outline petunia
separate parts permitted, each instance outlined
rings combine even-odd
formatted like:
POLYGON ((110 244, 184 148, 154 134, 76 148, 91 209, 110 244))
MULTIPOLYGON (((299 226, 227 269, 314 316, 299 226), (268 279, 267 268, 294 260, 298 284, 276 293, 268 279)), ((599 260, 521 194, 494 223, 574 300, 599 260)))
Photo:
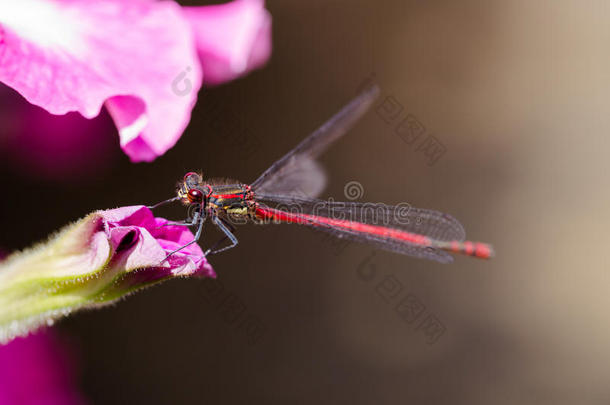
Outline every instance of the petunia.
POLYGON ((216 84, 235 79, 248 71, 263 66, 271 54, 271 17, 265 9, 263 0, 237 0, 226 4, 203 7, 184 7, 184 14, 191 23, 195 37, 198 52, 203 66, 205 83, 216 84))
POLYGON ((104 211, 98 211, 67 227, 47 242, 23 252, 13 254, 0 263, 0 343, 9 341, 16 336, 27 334, 42 325, 49 325, 58 319, 80 309, 103 306, 142 288, 171 278, 194 276, 216 278, 215 274, 198 245, 194 244, 168 257, 168 253, 193 240, 193 234, 185 226, 169 225, 167 219, 155 218, 148 208, 141 206, 133 206, 104 211))
POLYGON ((24 404, 73 405, 87 403, 77 388, 74 364, 70 350, 59 337, 50 331, 46 331, 42 333, 37 333, 27 337, 16 339, 8 344, 0 347, 0 404, 24 404))
POLYGON ((203 72, 198 56, 209 57, 210 81, 216 83, 236 77, 261 64, 268 58, 270 47, 270 18, 261 0, 240 0, 222 5, 184 9, 172 1, 134 0, 21 0, 17 1, 0 1, 0 81, 13 88, 31 103, 40 106, 54 115, 77 111, 87 118, 96 117, 105 105, 119 130, 121 146, 133 161, 150 161, 163 154, 176 143, 187 125, 201 85, 203 72), (203 29, 203 25, 213 27, 212 31, 203 29))

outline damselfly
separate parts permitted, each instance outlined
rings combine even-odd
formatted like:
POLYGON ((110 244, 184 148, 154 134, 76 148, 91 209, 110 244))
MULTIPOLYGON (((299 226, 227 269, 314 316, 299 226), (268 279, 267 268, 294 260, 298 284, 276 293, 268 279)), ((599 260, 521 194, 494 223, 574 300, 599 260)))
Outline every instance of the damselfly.
POLYGON ((407 204, 393 206, 355 202, 337 202, 316 199, 325 186, 325 176, 316 158, 347 131, 369 108, 380 90, 375 86, 364 91, 329 120, 268 169, 250 185, 228 180, 205 180, 200 173, 188 172, 179 184, 177 196, 152 207, 179 200, 190 208, 191 214, 187 220, 170 224, 196 227, 196 233, 192 241, 169 254, 171 255, 198 241, 202 233, 204 222, 209 218, 226 236, 205 252, 206 255, 222 252, 236 246, 238 241, 234 234, 236 222, 273 223, 289 223, 307 225, 346 240, 368 243, 383 249, 411 256, 449 263, 453 257, 446 252, 458 253, 480 258, 490 258, 493 254, 492 247, 488 244, 466 241, 464 229, 458 221, 449 215, 431 210, 414 208, 407 204), (218 247, 228 241, 225 247, 218 247))

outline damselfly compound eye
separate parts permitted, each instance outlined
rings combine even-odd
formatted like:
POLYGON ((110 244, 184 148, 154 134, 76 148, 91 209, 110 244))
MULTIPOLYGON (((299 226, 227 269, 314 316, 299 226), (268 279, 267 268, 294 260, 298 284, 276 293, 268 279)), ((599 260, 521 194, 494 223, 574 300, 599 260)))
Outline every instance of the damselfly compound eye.
POLYGON ((202 201, 203 197, 203 193, 200 190, 196 189, 190 189, 188 192, 188 198, 189 202, 193 203, 197 203, 202 201))
POLYGON ((199 186, 202 180, 201 175, 197 173, 193 172, 189 172, 184 176, 183 183, 186 187, 186 189, 199 188, 196 186, 199 186))
POLYGON ((189 177, 194 176, 198 176, 198 174, 194 172, 190 172, 186 173, 183 179, 184 182, 186 182, 189 177))

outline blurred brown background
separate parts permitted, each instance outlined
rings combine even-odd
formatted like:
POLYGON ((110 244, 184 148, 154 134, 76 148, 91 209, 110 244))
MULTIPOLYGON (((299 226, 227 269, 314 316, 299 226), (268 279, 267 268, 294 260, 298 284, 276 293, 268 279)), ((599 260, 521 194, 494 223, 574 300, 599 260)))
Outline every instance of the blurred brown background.
MULTIPOLYGON (((95 125, 107 126, 107 156, 97 169, 53 182, 34 175, 4 157, 0 164, 2 197, 0 246, 7 250, 22 249, 92 210, 159 201, 172 195, 175 183, 187 170, 202 169, 208 176, 227 176, 249 182, 345 103, 371 78, 381 85, 382 99, 392 96, 446 148, 445 154, 431 167, 422 152, 406 144, 374 110, 323 157, 330 179, 325 195, 341 200, 345 183, 357 180, 364 188, 363 200, 390 203, 406 202, 451 213, 463 223, 470 239, 493 242, 498 256, 490 263, 461 257, 449 266, 413 259, 357 245, 339 246, 320 234, 293 226, 240 227, 240 247, 210 259, 222 284, 193 280, 172 281, 142 292, 112 307, 80 314, 56 326, 73 343, 81 366, 82 389, 93 403, 330 403, 573 404, 610 403, 609 265, 606 256, 610 215, 607 153, 610 124, 610 33, 607 4, 601 1, 422 1, 268 0, 274 20, 274 54, 268 66, 239 81, 202 91, 190 126, 175 148, 152 164, 131 164, 118 148, 118 138, 107 115, 100 116, 95 125), (394 307, 407 296, 425 308, 421 318, 410 323, 394 307), (446 331, 432 344, 420 320, 432 315, 446 331), (242 315, 258 319, 256 335, 233 318, 243 303, 242 315), (212 288, 223 288, 235 306, 220 305, 212 288), (393 282, 402 285, 399 295, 389 298, 386 289, 393 282), (369 281, 362 276, 363 269, 375 276, 369 281)), ((6 109, 24 101, 3 87, 1 128, 9 138, 20 132, 6 109)), ((181 218, 180 208, 163 210, 164 215, 181 218)), ((218 237, 210 231, 206 243, 218 237)))

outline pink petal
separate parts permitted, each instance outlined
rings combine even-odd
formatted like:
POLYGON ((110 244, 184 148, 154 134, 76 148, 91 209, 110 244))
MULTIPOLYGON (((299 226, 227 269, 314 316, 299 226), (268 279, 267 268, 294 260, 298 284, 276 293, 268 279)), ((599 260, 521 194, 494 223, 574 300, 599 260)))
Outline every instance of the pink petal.
MULTIPOLYGON (((187 227, 177 226, 164 226, 168 221, 162 218, 155 218, 148 208, 141 206, 132 206, 97 212, 103 220, 102 227, 105 231, 106 238, 110 243, 120 265, 128 271, 135 269, 151 270, 145 277, 155 279, 159 279, 174 276, 185 276, 194 275, 206 277, 216 277, 215 272, 205 258, 199 245, 195 243, 171 256, 167 261, 163 262, 167 254, 193 240, 193 234, 187 227), (130 246, 124 247, 126 238, 131 238, 130 246)), ((106 250, 101 248, 101 254, 107 256, 106 250)))
POLYGON ((20 0, 0 3, 0 80, 15 89, 30 102, 56 115, 76 110, 88 118, 97 117, 104 102, 119 129, 122 147, 133 161, 149 161, 162 154, 174 145, 190 120, 190 114, 201 84, 201 68, 196 55, 191 31, 178 5, 168 1, 160 2, 145 0, 20 0))
POLYGON ((190 22, 194 33, 197 47, 205 75, 205 83, 212 84, 217 84, 231 80, 243 75, 249 71, 265 64, 271 53, 271 15, 264 9, 264 0, 236 0, 226 4, 200 7, 184 7, 184 14, 190 22))
POLYGON ((50 331, 45 331, 23 338, 19 338, 4 346, 0 345, 0 404, 26 404, 69 405, 86 403, 77 389, 73 363, 70 352, 60 339, 50 331))

